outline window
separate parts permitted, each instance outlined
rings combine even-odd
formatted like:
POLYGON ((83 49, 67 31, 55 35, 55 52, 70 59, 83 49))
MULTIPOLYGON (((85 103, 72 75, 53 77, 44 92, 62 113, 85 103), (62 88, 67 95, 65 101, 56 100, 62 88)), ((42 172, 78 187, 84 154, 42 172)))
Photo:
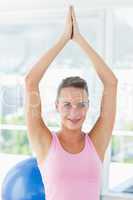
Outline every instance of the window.
MULTIPOLYGON (((1 43, 0 52, 0 89, 1 93, 0 104, 0 112, 1 114, 0 121, 2 125, 0 135, 0 151, 6 153, 30 155, 31 151, 28 141, 27 134, 27 130, 25 126, 24 99, 24 76, 42 54, 46 52, 56 41, 60 36, 62 34, 65 23, 65 18, 63 18, 63 13, 58 13, 45 14, 41 17, 33 15, 33 19, 30 18, 22 22, 17 21, 10 24, 5 23, 0 25, 0 39, 1 43)), ((59 127, 59 121, 58 114, 55 112, 54 103, 57 87, 62 78, 72 74, 86 76, 86 79, 90 79, 89 68, 89 60, 82 50, 75 44, 71 42, 62 51, 53 62, 47 71, 40 85, 43 117, 47 123, 48 127, 54 129, 59 127), (88 75, 86 75, 86 71, 88 71, 88 75), (46 105, 43 105, 44 101, 46 105)), ((100 41, 103 36, 103 20, 104 16, 101 11, 91 11, 89 14, 85 12, 78 15, 81 30, 85 37, 90 40, 92 45, 97 48, 100 53, 103 53, 103 45, 100 41)))
POLYGON ((116 121, 112 138, 111 145, 111 163, 109 167, 109 189, 114 192, 119 192, 132 193, 133 191, 133 152, 132 148, 133 140, 133 81, 132 77, 133 71, 132 60, 133 62, 132 52, 133 46, 132 42, 133 24, 132 20, 133 18, 132 9, 115 9, 112 13, 112 36, 113 40, 112 55, 112 64, 116 75, 119 81, 118 87, 117 106, 117 112, 116 121))

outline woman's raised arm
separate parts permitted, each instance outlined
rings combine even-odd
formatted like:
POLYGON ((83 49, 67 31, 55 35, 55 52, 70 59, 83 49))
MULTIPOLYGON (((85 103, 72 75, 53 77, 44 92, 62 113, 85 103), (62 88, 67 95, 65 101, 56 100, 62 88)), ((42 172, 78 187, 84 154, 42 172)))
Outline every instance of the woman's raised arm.
POLYGON ((100 115, 95 125, 89 134, 92 140, 101 159, 102 161, 104 158, 104 154, 110 140, 112 134, 113 126, 115 121, 116 107, 117 87, 117 79, 114 74, 101 57, 91 46, 85 38, 80 34, 74 10, 74 8, 72 8, 73 27, 74 31, 73 35, 73 39, 82 49, 87 55, 90 60, 92 61, 94 68, 103 84, 104 88, 101 105, 101 110, 100 115))
POLYGON ((26 123, 28 130, 28 134, 32 149, 35 152, 37 159, 40 164, 44 161, 45 156, 48 151, 51 142, 52 136, 50 131, 46 125, 42 118, 41 111, 41 102, 39 88, 39 83, 42 77, 50 64, 57 55, 69 40, 71 37, 72 28, 71 9, 69 9, 69 13, 68 13, 66 25, 65 30, 58 42, 44 55, 42 57, 33 67, 28 74, 25 79, 25 99, 26 123))
POLYGON ((71 6, 69 7, 68 16, 67 14, 65 29, 63 33, 59 39, 54 46, 45 53, 30 71, 25 77, 25 81, 27 86, 33 87, 38 85, 41 79, 48 67, 59 53, 64 47, 69 40, 71 39, 72 31, 72 14, 71 16, 72 11, 72 7, 71 6))

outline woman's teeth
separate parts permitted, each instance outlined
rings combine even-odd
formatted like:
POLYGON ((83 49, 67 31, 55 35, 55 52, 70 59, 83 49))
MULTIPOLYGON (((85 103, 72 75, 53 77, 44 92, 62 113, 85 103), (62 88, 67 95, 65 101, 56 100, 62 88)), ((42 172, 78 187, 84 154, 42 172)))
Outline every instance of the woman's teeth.
POLYGON ((72 122, 75 123, 79 121, 81 119, 74 120, 68 119, 72 122))

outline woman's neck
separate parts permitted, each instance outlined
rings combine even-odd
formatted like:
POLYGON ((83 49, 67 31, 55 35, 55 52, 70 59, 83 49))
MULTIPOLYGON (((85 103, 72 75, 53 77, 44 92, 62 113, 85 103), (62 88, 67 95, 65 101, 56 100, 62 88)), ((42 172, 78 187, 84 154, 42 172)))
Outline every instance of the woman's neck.
POLYGON ((67 142, 71 143, 70 142, 74 144, 75 143, 80 142, 83 138, 84 132, 80 130, 72 130, 64 128, 62 129, 59 131, 58 130, 58 135, 60 139, 67 143, 67 142))

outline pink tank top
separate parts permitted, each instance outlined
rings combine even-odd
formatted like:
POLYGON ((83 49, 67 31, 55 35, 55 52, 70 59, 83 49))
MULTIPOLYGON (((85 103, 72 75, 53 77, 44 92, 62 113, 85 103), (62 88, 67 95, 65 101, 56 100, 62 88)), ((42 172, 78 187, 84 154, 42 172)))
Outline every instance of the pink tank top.
POLYGON ((75 154, 67 152, 62 146, 58 138, 56 133, 52 132, 52 140, 50 148, 46 158, 45 157, 44 165, 40 167, 38 164, 41 174, 45 189, 45 196, 46 200, 100 200, 100 192, 102 168, 102 162, 99 157, 88 134, 85 134, 85 144, 84 149, 80 152, 75 154))

